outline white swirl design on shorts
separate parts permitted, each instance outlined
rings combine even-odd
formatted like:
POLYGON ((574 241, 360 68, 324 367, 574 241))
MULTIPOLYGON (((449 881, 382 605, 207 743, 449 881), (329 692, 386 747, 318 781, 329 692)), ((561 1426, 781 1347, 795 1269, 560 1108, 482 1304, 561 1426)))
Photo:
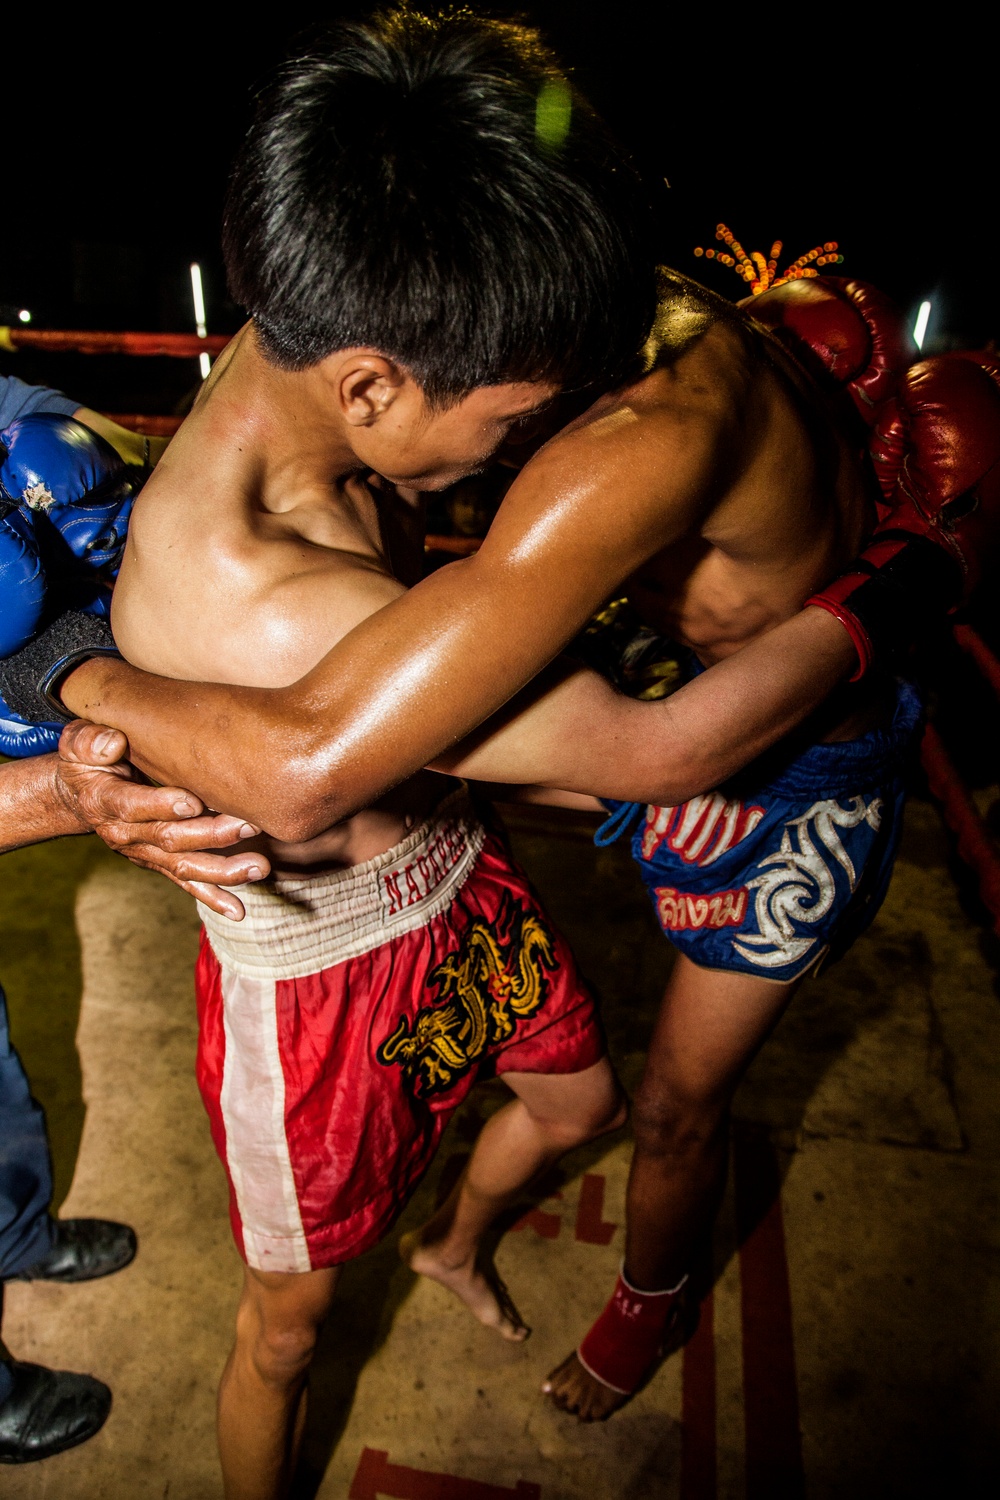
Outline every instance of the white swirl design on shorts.
POLYGON ((839 837, 838 828, 854 828, 866 821, 877 832, 881 821, 882 798, 874 798, 867 806, 863 795, 850 798, 851 806, 845 809, 835 800, 818 801, 803 815, 786 823, 779 851, 759 861, 758 869, 764 872, 748 880, 747 889, 756 889, 754 913, 759 932, 734 939, 734 948, 748 961, 762 968, 781 968, 800 959, 814 947, 818 939, 797 934, 794 923, 815 924, 831 910, 836 892, 833 872, 814 841, 816 837, 845 872, 852 893, 857 883, 855 868, 839 837), (798 847, 793 849, 793 830, 798 847))

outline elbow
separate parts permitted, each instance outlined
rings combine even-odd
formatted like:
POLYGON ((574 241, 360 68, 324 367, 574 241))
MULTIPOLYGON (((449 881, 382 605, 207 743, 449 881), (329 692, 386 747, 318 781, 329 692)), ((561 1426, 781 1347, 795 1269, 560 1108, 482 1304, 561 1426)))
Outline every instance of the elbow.
POLYGON ((643 800, 660 807, 678 806, 701 794, 713 790, 721 778, 713 757, 698 756, 686 748, 665 757, 663 763, 654 768, 641 798, 635 800, 643 800), (645 795, 647 789, 652 795, 645 795))
POLYGON ((281 807, 258 822, 269 837, 283 844, 296 845, 305 843, 315 838, 331 825, 331 820, 318 817, 307 807, 293 806, 281 807))
POLYGON ((252 819, 270 836, 282 843, 297 844, 308 842, 348 815, 346 811, 341 811, 329 796, 327 787, 317 776, 308 774, 290 774, 286 772, 282 786, 267 788, 260 815, 252 819))
POLYGON ((370 799, 370 787, 358 785, 358 778, 331 750, 330 743, 307 735, 305 744, 297 743, 295 749, 269 758, 258 783, 258 816, 250 814, 251 820, 273 838, 283 843, 298 844, 307 842, 353 814, 370 799))
POLYGON ((319 757, 298 747, 292 752, 283 753, 279 747, 271 746, 266 755, 259 758, 251 776, 247 777, 247 767, 241 767, 239 783, 232 800, 242 815, 272 838, 284 844, 301 844, 317 836, 346 815, 338 806, 339 799, 330 795, 331 774, 319 763, 319 757))

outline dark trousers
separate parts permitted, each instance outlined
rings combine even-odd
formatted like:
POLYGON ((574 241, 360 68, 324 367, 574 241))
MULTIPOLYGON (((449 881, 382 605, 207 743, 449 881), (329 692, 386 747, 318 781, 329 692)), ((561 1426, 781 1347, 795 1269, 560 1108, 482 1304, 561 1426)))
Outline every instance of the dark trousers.
MULTIPOLYGON (((49 1214, 52 1189, 51 1167, 43 1111, 33 1099, 21 1062, 10 1042, 6 998, 0 986, 0 1280, 14 1274, 45 1255, 54 1243, 53 1222, 49 1214)), ((0 1403, 10 1392, 10 1375, 0 1361, 0 1403)))

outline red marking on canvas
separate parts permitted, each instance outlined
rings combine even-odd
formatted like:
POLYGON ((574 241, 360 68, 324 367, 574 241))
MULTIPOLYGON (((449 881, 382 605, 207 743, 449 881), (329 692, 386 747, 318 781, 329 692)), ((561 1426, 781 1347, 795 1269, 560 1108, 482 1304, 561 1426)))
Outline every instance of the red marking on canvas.
POLYGON ((576 1240, 586 1243, 604 1246, 610 1244, 618 1227, 617 1223, 604 1220, 603 1216, 606 1181, 604 1174, 584 1174, 581 1185, 574 1232, 576 1240))
MULTIPOLYGON (((544 1239, 554 1239, 558 1237, 562 1223, 561 1216, 557 1213, 546 1212, 540 1208, 534 1208, 518 1219, 512 1227, 513 1232, 521 1231, 530 1226, 544 1239)), ((561 1200, 564 1194, 558 1191, 549 1195, 550 1198, 561 1200)))
POLYGON ((766 1136, 742 1129, 734 1135, 734 1173, 737 1225, 740 1247, 747 1500, 803 1500, 805 1488, 795 1364, 791 1301, 780 1192, 781 1183, 777 1153, 766 1136))
POLYGON ((381 1496, 393 1500, 542 1500, 541 1485, 520 1480, 511 1488, 441 1473, 420 1470, 404 1465, 390 1463, 387 1452, 364 1448, 349 1491, 349 1500, 380 1500, 381 1496))
POLYGON ((682 1368, 682 1410, 680 1500, 717 1500, 716 1375, 713 1296, 710 1291, 701 1305, 699 1322, 695 1332, 684 1348, 682 1368))

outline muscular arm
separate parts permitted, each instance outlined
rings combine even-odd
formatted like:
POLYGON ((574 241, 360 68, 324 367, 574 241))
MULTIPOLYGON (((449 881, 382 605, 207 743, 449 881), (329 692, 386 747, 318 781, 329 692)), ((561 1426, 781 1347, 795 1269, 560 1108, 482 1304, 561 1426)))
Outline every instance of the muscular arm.
MULTIPOLYGON (((157 679, 107 659, 88 662, 68 679, 61 692, 70 711, 126 730, 136 762, 158 779, 195 787, 210 805, 243 815, 284 839, 304 839, 351 813, 418 768, 434 762, 505 703, 553 659, 593 612, 641 562, 687 531, 714 486, 721 434, 704 423, 673 416, 673 470, 663 478, 663 445, 626 412, 544 449, 513 485, 479 554, 441 570, 354 629, 307 675, 287 689, 249 689, 157 679)), ((596 745, 583 778, 569 777, 569 786, 610 791, 610 763, 619 795, 633 786, 651 800, 671 801, 678 786, 700 791, 745 762, 809 713, 853 664, 853 650, 840 627, 811 610, 802 617, 783 660, 808 659, 789 685, 776 679, 774 645, 739 668, 745 652, 725 663, 728 699, 694 683, 663 705, 636 705, 591 686, 589 702, 573 698, 576 721, 596 745), (671 756, 682 756, 680 773, 673 775, 671 756), (590 778, 603 765, 599 786, 590 778)), ((525 780, 557 785, 574 749, 566 735, 556 775, 523 774, 523 765, 475 769, 460 756, 453 765, 495 780, 525 780)), ((533 755, 537 766, 558 731, 540 726, 533 755)), ((717 682, 718 667, 700 681, 717 682)))
POLYGON ((640 561, 686 531, 713 480, 719 435, 703 421, 676 420, 676 470, 664 481, 630 412, 553 442, 534 459, 511 488, 479 554, 443 568, 351 631, 313 670, 289 688, 271 690, 159 681, 112 663, 88 663, 68 679, 61 692, 70 711, 126 730, 136 761, 154 777, 196 787, 213 806, 240 811, 255 807, 268 830, 284 838, 302 838, 343 818, 425 764, 482 722, 542 669, 640 561))
POLYGON ((853 648, 842 626, 823 610, 809 608, 693 680, 668 699, 654 705, 624 698, 598 674, 556 663, 478 731, 431 763, 433 768, 480 781, 515 783, 673 806, 721 783, 798 725, 857 664, 853 648))

